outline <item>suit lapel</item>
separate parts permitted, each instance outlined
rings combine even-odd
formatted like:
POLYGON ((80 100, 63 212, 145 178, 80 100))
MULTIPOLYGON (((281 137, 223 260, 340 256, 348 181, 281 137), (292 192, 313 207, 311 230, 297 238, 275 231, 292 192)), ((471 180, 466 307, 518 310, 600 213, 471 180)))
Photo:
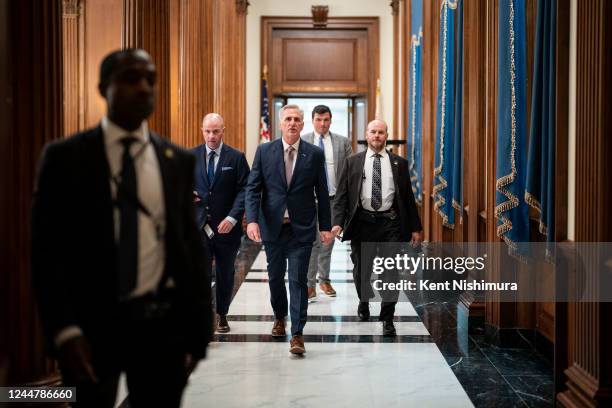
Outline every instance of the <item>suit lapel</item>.
POLYGON ((310 153, 307 150, 307 146, 300 143, 296 156, 296 160, 292 176, 291 182, 287 189, 290 189, 295 183, 296 177, 298 177, 304 164, 307 160, 310 153))
POLYGON ((398 184, 399 176, 398 167, 398 163, 397 159, 393 153, 388 152, 389 157, 393 176, 395 192, 396 197, 399 197, 399 191, 398 184))
POLYGON ((220 157, 219 157, 215 173, 214 174, 214 178, 211 186, 210 187, 211 191, 213 189, 217 181, 221 176, 221 173, 223 170, 224 165, 226 164, 229 152, 227 151, 229 150, 225 144, 223 144, 221 151, 220 157))
POLYGON ((107 232, 107 239, 113 243, 113 248, 115 237, 114 228, 113 207, 112 196, 110 187, 111 179, 111 173, 104 142, 104 138, 101 126, 99 126, 94 130, 93 137, 93 142, 91 146, 93 181, 94 185, 98 188, 98 192, 95 197, 103 197, 103 201, 99 204, 102 206, 102 216, 106 219, 100 224, 110 226, 107 232))
POLYGON ((286 190, 288 190, 286 179, 285 169, 284 162, 284 158, 283 145, 282 140, 279 139, 275 146, 273 148, 273 157, 277 162, 277 174, 279 174, 283 184, 286 190))
POLYGON ((303 136, 303 140, 311 144, 314 144, 314 132, 309 132, 311 133, 308 133, 303 136))
MULTIPOLYGON (((151 132, 150 137, 151 142, 155 149, 155 152, 158 160, 162 181, 166 218, 166 226, 172 225, 170 218, 170 215, 175 212, 170 207, 170 202, 176 202, 176 200, 173 201, 172 198, 177 196, 174 191, 174 184, 171 179, 171 173, 169 167, 169 161, 174 155, 174 151, 169 147, 162 146, 162 142, 157 135, 151 132)), ((167 227, 165 231, 169 231, 167 227)))
POLYGON ((330 137, 331 139, 333 150, 334 171, 336 172, 336 177, 338 172, 337 170, 339 164, 338 159, 339 161, 339 152, 340 144, 338 139, 337 141, 337 136, 333 136, 331 132, 329 132, 330 137))
POLYGON ((203 145, 201 147, 197 149, 198 159, 197 157, 198 168, 199 166, 198 173, 200 178, 204 184, 207 188, 210 188, 208 184, 208 179, 206 171, 206 147, 207 146, 203 145))
POLYGON ((355 172, 354 177, 356 178, 356 182, 358 185, 358 193, 357 197, 361 197, 362 188, 363 184, 363 180, 365 173, 365 162, 367 150, 366 151, 361 153, 361 157, 359 158, 360 164, 357 169, 360 172, 355 172))

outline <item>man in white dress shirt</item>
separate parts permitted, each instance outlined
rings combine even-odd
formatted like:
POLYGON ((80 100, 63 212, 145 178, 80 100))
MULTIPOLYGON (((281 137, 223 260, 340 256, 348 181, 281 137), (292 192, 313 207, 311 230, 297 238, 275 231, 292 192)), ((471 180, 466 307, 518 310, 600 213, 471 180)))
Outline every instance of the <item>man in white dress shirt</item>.
POLYGON ((59 359, 64 385, 77 387, 75 407, 114 407, 120 373, 126 373, 130 407, 178 407, 190 372, 205 355, 212 328, 212 311, 210 305, 210 281, 195 222, 193 196, 194 156, 148 130, 146 119, 153 111, 156 92, 156 68, 145 50, 127 49, 110 53, 101 63, 99 89, 107 104, 107 113, 99 126, 47 145, 41 159, 32 212, 32 274, 42 322, 51 352, 59 359))
MULTIPOLYGON (((314 131, 303 135, 302 139, 307 142, 318 146, 324 151, 329 192, 333 219, 333 204, 335 196, 338 176, 346 158, 352 154, 351 142, 347 137, 330 132, 332 113, 329 107, 324 105, 317 105, 312 112, 312 120, 314 131)), ((308 294, 309 302, 316 301, 316 285, 318 276, 320 289, 327 296, 336 297, 336 292, 331 284, 330 277, 331 255, 334 244, 334 239, 328 244, 322 244, 318 236, 313 246, 308 271, 308 294)))
MULTIPOLYGON (((407 160, 385 150, 385 144, 388 136, 386 123, 381 120, 374 120, 368 124, 366 131, 368 150, 350 156, 343 167, 339 178, 333 210, 334 214, 332 233, 337 235, 344 230, 342 240, 351 240, 351 257, 354 264, 353 276, 359 298, 358 315, 361 321, 368 321, 370 316, 368 300, 372 297, 370 283, 371 260, 365 262, 362 258, 362 243, 409 242, 416 246, 420 241, 422 228, 410 182, 407 160)), ((395 336, 396 332, 393 322, 396 301, 382 301, 379 319, 383 324, 383 336, 395 336)))

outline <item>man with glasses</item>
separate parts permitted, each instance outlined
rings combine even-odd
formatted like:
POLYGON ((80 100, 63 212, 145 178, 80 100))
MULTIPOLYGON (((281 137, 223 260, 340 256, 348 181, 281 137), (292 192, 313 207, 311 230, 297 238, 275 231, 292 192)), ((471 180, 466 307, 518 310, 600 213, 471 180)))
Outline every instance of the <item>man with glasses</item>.
POLYGON ((215 261, 215 286, 217 319, 216 332, 227 333, 230 329, 226 316, 228 312, 233 290, 235 269, 234 264, 241 240, 242 232, 241 222, 244 214, 244 206, 245 188, 250 170, 244 154, 222 142, 225 130, 223 117, 216 113, 209 113, 203 118, 202 131, 204 143, 193 149, 196 157, 194 201, 196 206, 196 221, 201 234, 202 244, 207 250, 207 261, 211 271, 213 257, 215 261))

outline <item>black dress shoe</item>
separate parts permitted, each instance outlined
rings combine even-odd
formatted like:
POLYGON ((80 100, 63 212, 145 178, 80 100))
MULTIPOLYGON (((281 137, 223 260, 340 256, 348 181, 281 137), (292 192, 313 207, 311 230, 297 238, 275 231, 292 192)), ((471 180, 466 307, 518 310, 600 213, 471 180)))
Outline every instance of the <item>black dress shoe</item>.
POLYGON ((361 322, 365 322, 369 320, 370 315, 369 311, 364 311, 366 312, 359 311, 358 314, 359 319, 361 322))
POLYGON ((396 336, 396 330, 394 326, 393 321, 384 321, 383 324, 383 336, 386 337, 392 337, 396 336))
POLYGON ((370 316, 369 307, 368 303, 360 303, 358 307, 358 316, 360 320, 360 321, 364 322, 369 320, 370 316))
POLYGON ((227 319, 225 315, 219 315, 216 330, 219 333, 227 333, 231 330, 230 329, 227 319))

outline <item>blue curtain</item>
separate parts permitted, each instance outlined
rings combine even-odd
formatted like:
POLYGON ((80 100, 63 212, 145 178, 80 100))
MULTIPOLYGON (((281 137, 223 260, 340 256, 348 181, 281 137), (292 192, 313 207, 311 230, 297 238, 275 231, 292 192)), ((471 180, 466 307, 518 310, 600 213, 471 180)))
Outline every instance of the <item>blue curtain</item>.
POLYGON ((459 215, 459 223, 462 219, 463 209, 463 128, 462 123, 463 112, 462 108, 463 90, 463 1, 459 0, 457 8, 456 52, 456 62, 455 97, 454 139, 453 143, 454 151, 452 175, 452 205, 457 211, 459 215))
POLYGON ((532 89, 532 97, 529 148, 527 167, 527 179, 525 197, 525 201, 539 212, 539 231, 546 236, 546 240, 550 242, 554 240, 554 186, 555 182, 554 173, 555 168, 556 98, 556 0, 539 0, 538 4, 535 48, 534 55, 534 75, 532 89))
POLYGON ((418 204, 422 204, 422 78, 422 68, 421 64, 422 44, 422 0, 412 0, 411 5, 411 64, 408 81, 409 87, 409 112, 407 146, 407 152, 409 164, 411 182, 413 193, 418 204))
POLYGON ((526 74, 525 0, 499 0, 499 19, 498 106, 496 182, 496 201, 495 214, 498 221, 497 234, 513 249, 518 249, 517 243, 529 241, 529 230, 528 207, 523 199, 525 192, 526 162, 526 94, 525 90, 526 74))
POLYGON ((438 73, 438 87, 435 142, 434 159, 433 191, 434 208, 442 218, 444 227, 454 228, 454 211, 452 205, 453 174, 455 105, 455 31, 458 0, 442 0, 440 11, 440 31, 438 73))

